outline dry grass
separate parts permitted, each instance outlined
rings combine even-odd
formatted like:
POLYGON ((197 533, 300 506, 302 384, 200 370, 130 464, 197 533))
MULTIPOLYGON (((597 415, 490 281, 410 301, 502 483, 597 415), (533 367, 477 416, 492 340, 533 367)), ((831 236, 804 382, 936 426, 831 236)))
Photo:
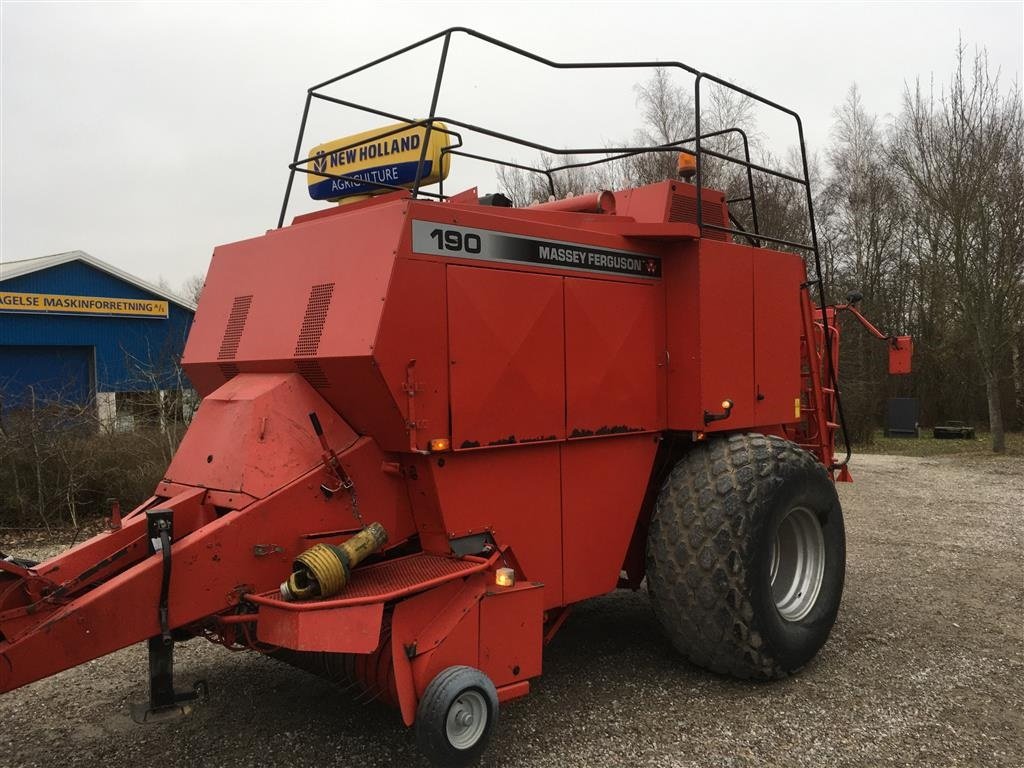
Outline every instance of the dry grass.
MULTIPOLYGON (((974 440, 935 440, 929 432, 924 432, 920 438, 894 437, 886 437, 880 431, 875 434, 872 444, 853 445, 855 453, 913 456, 920 457, 966 455, 978 457, 999 455, 992 453, 990 434, 978 432, 974 440)), ((1006 436, 1007 456, 1024 456, 1024 432, 1007 432, 1006 436)))

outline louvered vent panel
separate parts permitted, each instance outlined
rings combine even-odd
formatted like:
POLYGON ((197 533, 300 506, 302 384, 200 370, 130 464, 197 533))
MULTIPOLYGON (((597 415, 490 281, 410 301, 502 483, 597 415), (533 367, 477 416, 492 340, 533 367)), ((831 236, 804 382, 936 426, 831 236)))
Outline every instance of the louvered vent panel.
POLYGON ((296 366, 298 371, 307 381, 312 386, 317 389, 324 389, 329 387, 330 383, 327 377, 316 360, 296 360, 296 366))
POLYGON ((238 375, 240 371, 237 365, 233 363, 220 363, 219 368, 225 379, 228 380, 238 375))
MULTIPOLYGON (((674 222, 697 223, 696 199, 685 195, 673 194, 670 208, 669 221, 674 222)), ((723 217, 723 209, 720 204, 704 204, 702 212, 704 225, 726 226, 723 217)), ((707 229, 702 233, 705 238, 722 241, 728 241, 729 237, 728 233, 707 229)))
POLYGON ((305 356, 316 355, 329 308, 335 283, 313 285, 310 291, 306 309, 294 353, 297 356, 305 356))
POLYGON ((676 194, 672 196, 669 220, 671 222, 675 222, 696 223, 696 199, 685 196, 676 194))
POLYGON ((235 357, 245 325, 252 301, 252 295, 235 297, 225 329, 218 355, 218 360, 231 359, 235 357))
MULTIPOLYGON (((705 225, 712 225, 726 228, 727 224, 723 217, 723 205, 716 203, 704 205, 702 213, 705 225)), ((705 230, 705 237, 712 239, 724 241, 728 241, 730 237, 728 233, 714 230, 705 230)))

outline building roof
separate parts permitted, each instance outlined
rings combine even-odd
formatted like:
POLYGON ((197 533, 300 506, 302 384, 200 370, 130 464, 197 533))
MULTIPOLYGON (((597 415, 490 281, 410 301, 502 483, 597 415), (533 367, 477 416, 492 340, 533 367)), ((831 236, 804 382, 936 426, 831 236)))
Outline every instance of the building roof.
POLYGON ((126 272, 81 250, 67 252, 16 261, 0 261, 0 282, 74 261, 80 261, 96 269, 109 274, 144 291, 154 294, 192 312, 196 311, 196 304, 169 291, 152 284, 126 272))

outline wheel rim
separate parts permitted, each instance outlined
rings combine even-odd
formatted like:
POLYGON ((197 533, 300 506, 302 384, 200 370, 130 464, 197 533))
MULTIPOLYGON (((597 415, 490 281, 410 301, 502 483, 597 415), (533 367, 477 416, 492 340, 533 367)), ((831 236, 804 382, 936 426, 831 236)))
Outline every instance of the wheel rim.
POLYGON ((447 714, 445 727, 448 741, 456 749, 469 749, 477 743, 486 729, 488 714, 486 700, 481 692, 474 690, 468 690, 459 695, 452 704, 447 714))
POLYGON ((792 622, 801 620, 811 611, 817 600, 823 580, 825 564, 825 544, 821 525, 816 515, 806 508, 796 507, 789 511, 778 523, 772 540, 770 577, 772 596, 778 611, 783 619, 792 622))

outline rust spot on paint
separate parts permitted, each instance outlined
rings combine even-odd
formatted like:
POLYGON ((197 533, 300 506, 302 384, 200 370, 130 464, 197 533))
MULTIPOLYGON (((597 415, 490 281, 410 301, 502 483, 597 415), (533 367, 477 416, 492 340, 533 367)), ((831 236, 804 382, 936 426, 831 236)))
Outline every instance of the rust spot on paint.
POLYGON ((624 425, 600 426, 597 430, 582 429, 578 428, 574 429, 570 435, 571 438, 578 438, 594 436, 603 436, 607 435, 628 433, 645 431, 643 427, 636 427, 624 425))

